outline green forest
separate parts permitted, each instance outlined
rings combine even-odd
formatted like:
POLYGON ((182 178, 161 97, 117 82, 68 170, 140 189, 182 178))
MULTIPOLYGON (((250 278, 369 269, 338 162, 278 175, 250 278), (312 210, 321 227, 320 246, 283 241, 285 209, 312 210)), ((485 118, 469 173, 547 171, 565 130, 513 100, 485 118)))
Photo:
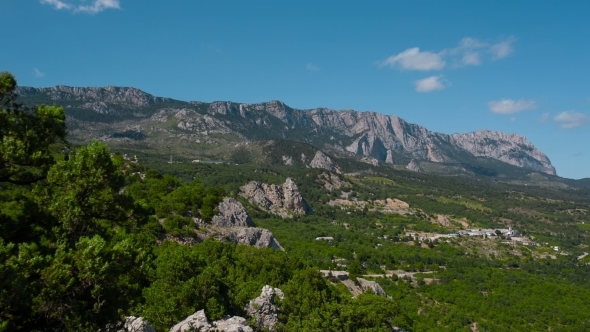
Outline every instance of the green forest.
POLYGON ((164 331, 202 308, 210 319, 219 319, 227 315, 245 315, 245 307, 266 284, 282 289, 286 297, 278 302, 280 331, 590 331, 590 265, 577 257, 588 251, 590 187, 562 188, 518 185, 492 181, 430 175, 337 159, 344 173, 333 175, 349 185, 341 190, 362 202, 394 198, 407 202, 416 212, 411 214, 386 214, 375 208, 344 209, 327 203, 342 196, 340 190, 328 190, 320 179, 325 170, 280 165, 271 157, 267 163, 255 165, 247 155, 236 154, 235 159, 244 163, 167 163, 138 153, 139 161, 96 141, 78 147, 68 142, 65 110, 58 106, 38 105, 26 107, 18 103, 16 79, 9 72, 0 73, 0 331, 103 331, 131 315, 144 317, 159 331, 164 331), (207 226, 225 196, 237 197, 246 207, 256 225, 270 230, 286 251, 220 242, 211 239, 189 246, 173 239, 193 236, 198 228, 207 226), (282 219, 253 205, 238 195, 239 187, 250 181, 281 184, 289 177, 295 179, 302 195, 314 210, 309 214, 282 219), (407 231, 449 234, 465 227, 453 221, 448 227, 431 222, 436 215, 448 215, 453 220, 466 220, 472 228, 504 228, 508 222, 523 234, 534 237, 539 247, 514 246, 499 239, 483 242, 462 238, 428 241, 407 236, 407 231), (382 297, 370 292, 353 297, 344 285, 332 282, 320 274, 319 269, 346 269, 352 278, 361 277, 378 281, 389 297, 382 297), (412 271, 414 278, 385 275, 388 270, 412 271), (321 236, 332 236, 334 241, 316 241, 321 236), (562 254, 554 254, 552 246, 560 246, 562 254), (193 218, 204 219, 205 226, 193 222, 193 218))

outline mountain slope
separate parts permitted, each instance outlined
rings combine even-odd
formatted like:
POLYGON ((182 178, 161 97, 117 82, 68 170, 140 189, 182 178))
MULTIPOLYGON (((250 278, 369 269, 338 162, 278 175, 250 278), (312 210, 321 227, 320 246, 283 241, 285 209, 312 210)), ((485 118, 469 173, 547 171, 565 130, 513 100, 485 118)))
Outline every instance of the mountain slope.
POLYGON ((78 88, 59 86, 51 88, 39 88, 21 87, 18 91, 24 103, 48 103, 64 106, 69 120, 70 136, 75 140, 83 142, 93 138, 108 140, 182 141, 187 151, 196 148, 198 144, 225 145, 251 140, 285 139, 306 142, 317 147, 374 158, 381 162, 406 166, 412 159, 438 163, 461 163, 474 157, 494 159, 512 165, 534 171, 555 175, 555 170, 547 156, 522 136, 484 130, 463 134, 447 134, 432 132, 421 126, 409 123, 398 117, 371 112, 358 112, 351 110, 338 111, 324 108, 301 110, 292 108, 279 101, 250 104, 230 102, 186 102, 153 96, 137 89, 117 87, 93 88, 78 88))

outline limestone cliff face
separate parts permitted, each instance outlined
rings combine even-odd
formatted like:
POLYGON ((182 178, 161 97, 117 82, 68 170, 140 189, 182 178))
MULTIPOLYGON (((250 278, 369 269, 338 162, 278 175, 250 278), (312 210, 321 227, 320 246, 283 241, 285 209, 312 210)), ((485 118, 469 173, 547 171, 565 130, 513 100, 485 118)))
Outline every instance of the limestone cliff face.
MULTIPOLYGON (((322 108, 303 110, 293 109, 278 101, 272 101, 267 103, 254 104, 214 103, 209 107, 210 114, 234 114, 246 118, 256 112, 256 126, 276 129, 273 125, 272 118, 277 119, 286 125, 283 130, 276 133, 276 137, 285 137, 285 130, 308 129, 311 136, 318 136, 323 132, 329 132, 331 136, 346 137, 348 142, 342 147, 347 151, 388 163, 394 163, 398 156, 403 156, 407 159, 425 160, 432 162, 461 162, 459 154, 466 153, 476 157, 492 158, 512 165, 555 175, 555 170, 546 155, 536 148, 522 136, 484 130, 463 134, 449 135, 430 131, 419 125, 411 124, 396 116, 369 112, 357 112, 350 110, 338 111, 322 108)), ((313 141, 310 137, 300 137, 301 140, 313 141)))
MULTIPOLYGON (((149 128, 168 121, 175 121, 176 130, 192 135, 229 134, 244 140, 286 139, 305 142, 321 148, 326 144, 337 150, 351 152, 361 156, 373 158, 380 162, 401 164, 413 159, 420 161, 462 163, 466 157, 482 157, 495 159, 512 165, 555 175, 555 170, 546 156, 523 137, 518 135, 482 130, 464 134, 449 135, 430 131, 421 126, 409 123, 394 115, 386 115, 373 112, 358 112, 351 110, 338 111, 325 108, 302 110, 292 108, 277 100, 254 104, 227 102, 204 103, 200 102, 184 102, 153 96, 137 89, 120 87, 86 88, 58 86, 51 88, 38 88, 20 87, 17 92, 26 100, 35 101, 44 100, 64 106, 68 115, 69 127, 78 130, 71 133, 73 138, 80 133, 86 134, 85 141, 90 138, 88 133, 95 135, 93 119, 81 111, 89 111, 106 116, 119 116, 121 120, 143 119, 142 127, 149 128)), ((179 134, 165 129, 172 136, 179 134)))
POLYGON ((287 178, 286 182, 281 186, 253 181, 241 187, 240 188, 240 195, 248 200, 262 209, 278 215, 284 218, 296 215, 303 215, 308 213, 310 208, 301 195, 295 182, 291 179, 287 178))
POLYGON ((485 130, 478 131, 465 134, 457 134, 451 135, 451 142, 478 157, 487 157, 499 160, 515 166, 531 169, 549 174, 556 174, 555 170, 547 156, 538 149, 524 137, 514 134, 506 134, 502 132, 497 132, 485 130))
POLYGON ((44 95, 55 101, 72 101, 83 102, 82 108, 92 109, 95 108, 98 110, 108 108, 107 104, 115 104, 122 106, 133 108, 138 108, 160 103, 160 104, 173 101, 172 99, 159 97, 155 97, 138 89, 132 88, 108 86, 103 88, 95 87, 71 87, 62 85, 50 88, 41 88, 19 87, 17 93, 23 95, 44 95))

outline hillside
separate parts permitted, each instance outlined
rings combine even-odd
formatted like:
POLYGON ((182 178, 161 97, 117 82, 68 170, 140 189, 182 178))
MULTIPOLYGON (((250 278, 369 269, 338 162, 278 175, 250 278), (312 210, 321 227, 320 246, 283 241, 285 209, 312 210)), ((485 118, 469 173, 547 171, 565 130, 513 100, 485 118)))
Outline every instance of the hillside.
MULTIPOLYGON (((272 138, 262 129, 253 140, 235 128, 247 128, 248 111, 241 122, 211 113, 212 104, 190 103, 152 97, 138 90, 57 88, 58 92, 29 94, 30 103, 56 96, 71 112, 68 119, 60 107, 38 107, 31 112, 11 102, 14 80, 3 73, 0 90, 5 121, 1 122, 3 161, 0 172, 0 331, 57 331, 136 330, 135 322, 145 331, 186 331, 196 324, 204 330, 241 331, 531 331, 550 330, 581 331, 590 329, 590 255, 590 189, 583 180, 569 180, 475 154, 488 153, 478 135, 466 137, 484 150, 470 151, 449 144, 447 152, 462 149, 460 162, 410 158, 411 170, 404 163, 397 165, 331 145, 304 141, 272 138), (205 132, 185 130, 202 118, 205 132), (91 103, 92 97, 104 100, 100 107, 91 103), (104 142, 83 143, 97 137, 104 142)), ((518 137, 494 133, 482 133, 521 144, 529 144, 518 137)), ((251 111, 278 125, 284 121, 266 111, 251 111)), ((335 129, 324 128, 323 134, 337 134, 335 129)), ((305 119, 307 111, 291 111, 305 119)), ((294 127, 302 132, 312 127, 294 127)))
POLYGON ((323 108, 304 110, 294 109, 279 101, 251 104, 228 102, 186 102, 153 96, 133 88, 112 87, 100 88, 78 88, 59 86, 51 88, 19 87, 20 100, 26 104, 43 103, 64 106, 67 117, 70 140, 84 144, 95 138, 105 141, 111 146, 152 152, 157 151, 183 159, 227 160, 236 143, 253 141, 282 139, 303 142, 340 156, 354 156, 370 158, 384 164, 406 166, 413 160, 436 166, 423 168, 427 171, 433 167, 447 173, 469 175, 478 173, 501 174, 505 164, 529 171, 555 175, 555 170, 548 158, 522 136, 482 130, 464 134, 447 134, 432 132, 421 126, 409 123, 394 115, 390 116, 372 112, 339 111, 323 108))

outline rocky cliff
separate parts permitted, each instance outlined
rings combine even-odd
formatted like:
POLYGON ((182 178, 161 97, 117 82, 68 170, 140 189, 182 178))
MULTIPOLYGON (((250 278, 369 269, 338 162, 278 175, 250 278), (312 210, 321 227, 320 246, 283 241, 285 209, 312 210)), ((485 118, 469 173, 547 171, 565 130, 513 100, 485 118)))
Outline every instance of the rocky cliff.
POLYGON ((197 239, 191 238, 183 238, 181 242, 177 237, 176 242, 190 244, 210 238, 213 238, 219 241, 225 241, 262 248, 271 248, 277 250, 284 250, 278 241, 269 230, 256 227, 250 216, 244 207, 238 200, 226 196, 217 208, 218 212, 212 219, 210 224, 195 218, 200 227, 195 234, 197 239))
MULTIPOLYGON (((152 96, 137 89, 116 87, 94 88, 79 88, 58 86, 53 88, 18 88, 22 101, 32 103, 45 102, 65 106, 70 124, 71 136, 84 135, 84 140, 110 135, 107 126, 98 131, 92 121, 98 121, 95 114, 101 114, 100 121, 109 123, 111 133, 128 127, 128 123, 118 126, 117 121, 130 121, 141 122, 141 128, 152 128, 138 135, 149 140, 152 135, 164 133, 172 137, 213 144, 212 140, 203 138, 213 133, 232 135, 239 140, 256 140, 279 139, 295 140, 312 144, 319 148, 327 146, 338 151, 344 151, 371 158, 366 160, 405 165, 412 159, 440 163, 463 163, 469 158, 491 158, 508 164, 549 174, 555 174, 555 170, 547 157, 522 136, 484 130, 463 134, 447 134, 432 132, 421 126, 409 123, 394 115, 386 115, 373 112, 339 111, 323 108, 301 110, 292 108, 279 101, 251 104, 228 102, 184 102, 152 96), (173 122, 176 129, 172 130, 168 122, 173 122)), ((128 134, 121 139, 128 139, 134 135, 128 134)), ((291 163, 287 157, 284 163, 291 163)))
POLYGON ((259 207, 264 210, 279 215, 284 218, 296 215, 303 215, 308 213, 310 208, 301 195, 296 184, 291 178, 287 178, 285 183, 281 186, 272 184, 267 184, 255 181, 253 181, 241 187, 240 188, 240 195, 259 207))

